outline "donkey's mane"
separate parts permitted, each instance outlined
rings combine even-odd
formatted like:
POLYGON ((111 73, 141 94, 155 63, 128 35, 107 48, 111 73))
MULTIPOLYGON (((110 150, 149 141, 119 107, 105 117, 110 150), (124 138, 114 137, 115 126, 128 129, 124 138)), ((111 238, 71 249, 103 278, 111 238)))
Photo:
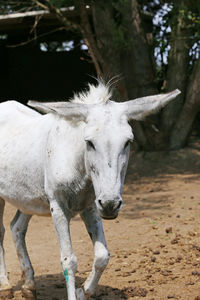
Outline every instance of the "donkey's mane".
POLYGON ((72 99, 71 98, 70 102, 75 103, 95 104, 98 103, 107 103, 111 96, 112 96, 112 92, 109 84, 106 84, 102 81, 98 81, 98 84, 96 85, 92 84, 88 84, 88 90, 85 91, 80 93, 76 93, 72 99))

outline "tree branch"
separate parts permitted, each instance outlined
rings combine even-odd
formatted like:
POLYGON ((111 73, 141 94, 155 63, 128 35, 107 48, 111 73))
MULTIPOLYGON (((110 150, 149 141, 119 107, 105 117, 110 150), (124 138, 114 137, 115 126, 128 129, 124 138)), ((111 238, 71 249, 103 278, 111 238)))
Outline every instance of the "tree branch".
POLYGON ((67 30, 76 29, 80 27, 76 24, 68 20, 63 14, 60 9, 56 8, 55 6, 51 4, 49 0, 44 0, 45 2, 45 4, 39 1, 40 0, 35 0, 35 2, 38 6, 43 8, 43 9, 47 10, 56 16, 57 18, 65 28, 67 30))
POLYGON ((103 77, 103 72, 101 68, 105 68, 104 60, 103 59, 96 46, 96 43, 94 39, 89 21, 88 16, 86 11, 85 6, 84 0, 78 0, 80 12, 81 22, 81 30, 82 30, 85 42, 88 47, 89 51, 89 53, 95 66, 98 76, 103 77))
POLYGON ((17 47, 24 46, 34 41, 39 40, 37 39, 48 35, 58 31, 63 30, 66 28, 64 27, 60 27, 58 28, 57 28, 48 32, 35 36, 32 38, 26 41, 16 44, 11 45, 7 45, 7 48, 13 48, 17 47))

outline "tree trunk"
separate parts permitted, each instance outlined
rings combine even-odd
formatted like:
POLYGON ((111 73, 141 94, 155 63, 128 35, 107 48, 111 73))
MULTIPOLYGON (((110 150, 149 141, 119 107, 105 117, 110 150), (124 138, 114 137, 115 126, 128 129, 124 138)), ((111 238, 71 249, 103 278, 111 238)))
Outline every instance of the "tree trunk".
POLYGON ((125 78, 126 86, 128 93, 130 98, 135 99, 133 98, 140 97, 150 95, 157 93, 157 89, 154 80, 153 64, 152 59, 151 50, 148 44, 145 32, 143 28, 143 24, 140 16, 138 4, 137 0, 132 0, 123 15, 124 22, 127 26, 126 37, 130 44, 129 44, 127 48, 121 50, 121 66, 125 78))
MULTIPOLYGON (((132 0, 126 8, 127 9, 122 10, 122 16, 123 22, 126 26, 125 37, 129 43, 126 48, 121 49, 121 69, 124 76, 125 85, 127 90, 129 99, 133 99, 139 97, 155 94, 157 93, 157 89, 155 84, 154 77, 152 55, 151 49, 148 43, 139 11, 138 1, 132 0)), ((154 149, 154 142, 156 138, 157 132, 153 128, 157 126, 157 117, 149 117, 146 122, 133 122, 133 128, 135 133, 136 139, 141 149, 154 149)))
MULTIPOLYGON (((117 1, 110 1, 104 2, 97 0, 92 2, 91 8, 92 14, 92 18, 87 15, 87 11, 84 0, 78 0, 81 20, 81 28, 85 42, 88 46, 90 55, 96 68, 98 76, 109 79, 115 75, 122 75, 122 80, 115 83, 122 100, 126 100, 158 93, 156 84, 152 51, 148 41, 143 21, 142 21, 137 0, 117 1)), ((193 0, 192 4, 186 0, 174 1, 174 7, 171 13, 172 17, 172 28, 167 76, 167 90, 172 90, 178 88, 181 90, 182 94, 164 109, 162 114, 148 118, 145 122, 135 122, 133 125, 135 135, 140 148, 147 150, 177 149, 185 145, 187 137, 200 106, 200 88, 199 84, 200 72, 200 58, 196 63, 191 75, 188 83, 189 59, 189 51, 194 40, 194 29, 197 30, 198 16, 198 8, 195 1, 193 0)), ((71 24, 63 17, 62 13, 51 5, 49 0, 45 0, 45 6, 57 16, 67 29, 71 24)))
POLYGON ((191 76, 186 96, 186 100, 179 117, 174 127, 170 137, 170 149, 178 149, 184 146, 186 142, 186 140, 189 134, 193 123, 196 116, 200 109, 200 86, 199 82, 200 74, 200 58, 199 58, 195 65, 192 73, 191 76))
MULTIPOLYGON (((123 93, 123 100, 128 100, 127 98, 132 99, 143 96, 156 93, 150 51, 142 25, 138 9, 138 4, 136 0, 131 1, 121 2, 117 8, 120 15, 120 24, 117 24, 114 17, 114 9, 117 9, 109 4, 104 5, 98 0, 93 7, 93 16, 96 39, 99 51, 100 51, 108 68, 115 74, 122 74, 122 79, 120 84, 127 93, 123 93), (115 39, 120 37, 120 40, 115 39)), ((149 141, 143 130, 143 126, 138 121, 133 124, 136 139, 141 148, 145 149, 149 148, 149 141)))
POLYGON ((181 9, 185 2, 184 0, 177 4, 173 10, 172 28, 171 35, 170 43, 171 49, 169 55, 168 69, 167 76, 167 90, 171 91, 179 87, 181 94, 164 109, 162 116, 162 128, 166 133, 166 135, 169 135, 172 128, 177 119, 183 105, 185 99, 185 95, 187 87, 188 74, 189 58, 189 52, 192 42, 190 37, 190 33, 191 29, 187 26, 186 21, 181 12, 181 9))
MULTIPOLYGON (((114 14, 113 10, 114 10, 113 6, 109 3, 106 4, 99 1, 96 1, 92 6, 92 13, 95 38, 96 44, 102 56, 104 61, 103 72, 105 79, 109 79, 114 76, 119 76, 119 78, 121 74, 120 59, 120 50, 117 45, 116 36, 117 26, 114 19, 113 14, 114 14)), ((121 100, 127 99, 127 92, 124 83, 123 78, 119 81, 116 77, 115 84, 116 88, 117 88, 120 95, 121 100)))

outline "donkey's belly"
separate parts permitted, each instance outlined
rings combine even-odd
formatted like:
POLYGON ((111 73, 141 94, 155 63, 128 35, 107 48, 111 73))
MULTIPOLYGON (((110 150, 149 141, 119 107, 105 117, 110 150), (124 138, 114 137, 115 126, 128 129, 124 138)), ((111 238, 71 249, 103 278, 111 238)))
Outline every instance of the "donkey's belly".
POLYGON ((44 216, 49 216, 51 215, 50 212, 49 204, 46 198, 45 197, 37 198, 29 200, 25 199, 14 199, 6 197, 2 197, 4 200, 8 202, 14 206, 22 212, 26 214, 44 216))

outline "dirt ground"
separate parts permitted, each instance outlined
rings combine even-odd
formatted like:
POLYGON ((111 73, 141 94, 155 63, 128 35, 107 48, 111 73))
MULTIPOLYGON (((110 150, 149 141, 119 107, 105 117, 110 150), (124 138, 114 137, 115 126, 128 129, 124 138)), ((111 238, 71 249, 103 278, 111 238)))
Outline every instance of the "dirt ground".
MULTIPOLYGON (((124 191, 124 205, 117 220, 109 221, 103 221, 107 241, 111 256, 110 262, 101 279, 96 294, 92 299, 104 300, 131 299, 139 299, 156 300, 173 299, 196 300, 200 299, 200 161, 200 150, 188 149, 167 153, 145 153, 131 154, 130 164, 124 191)), ((64 281, 61 271, 59 259, 59 247, 51 219, 43 217, 32 217, 27 235, 27 244, 35 273, 38 300, 58 300, 67 299, 64 281)), ((74 249, 78 259, 77 285, 81 285, 85 280, 91 269, 93 254, 92 246, 83 224, 78 216, 71 222, 71 233, 74 249)), ((18 300, 23 299, 20 292, 21 280, 20 269, 10 231, 9 224, 15 213, 15 209, 7 204, 4 222, 7 230, 4 244, 9 277, 14 289, 14 299, 18 300)))

